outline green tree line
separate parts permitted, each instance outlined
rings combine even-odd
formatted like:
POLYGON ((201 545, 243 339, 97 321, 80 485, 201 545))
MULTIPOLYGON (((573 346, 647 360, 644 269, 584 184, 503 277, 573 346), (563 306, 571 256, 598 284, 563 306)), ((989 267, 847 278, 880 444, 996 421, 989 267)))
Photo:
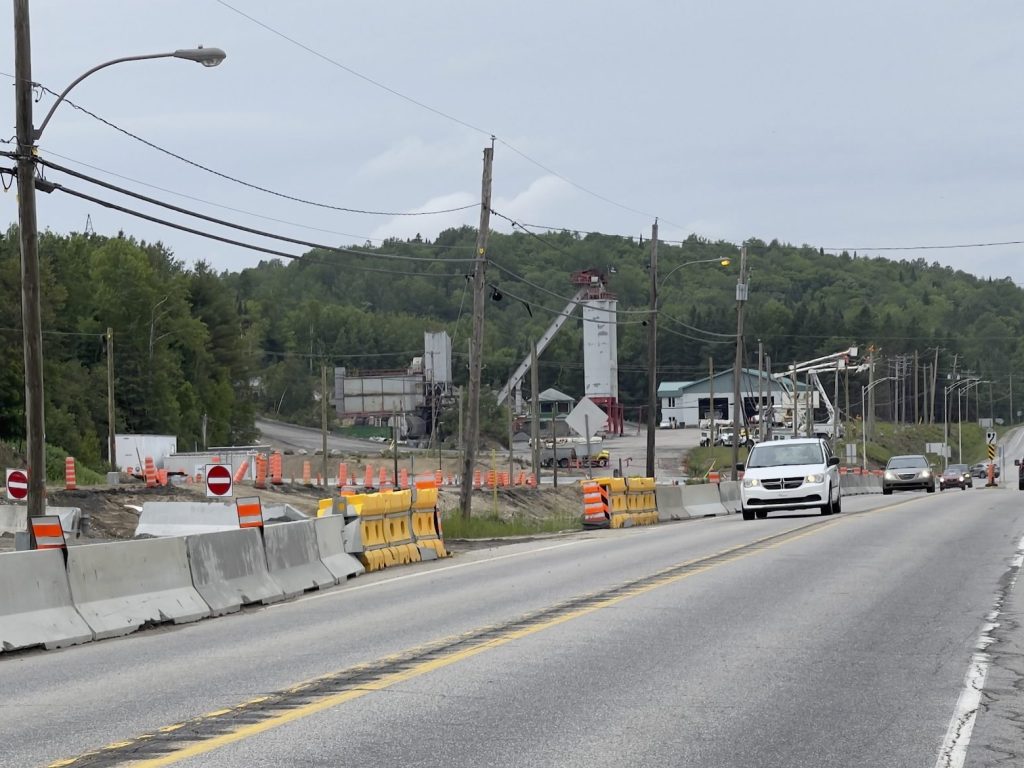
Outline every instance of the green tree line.
MULTIPOLYGON (((205 415, 208 445, 252 440, 255 414, 317 424, 321 365, 344 366, 351 372, 406 368, 422 350, 424 330, 447 330, 454 338, 456 382, 465 382, 472 304, 470 280, 476 235, 472 227, 445 230, 434 240, 391 240, 351 252, 315 250, 294 261, 270 260, 237 272, 217 272, 194 254, 174 255, 164 246, 121 236, 43 233, 39 238, 42 280, 47 440, 93 466, 103 463, 106 429, 106 328, 113 328, 117 430, 176 434, 182 447, 200 444, 205 415)), ((1023 362, 1024 293, 1009 279, 984 279, 934 263, 826 254, 815 247, 747 240, 750 288, 745 320, 747 361, 756 366, 757 339, 776 366, 835 352, 851 344, 874 345, 880 358, 918 352, 923 364, 940 348, 940 377, 956 365, 997 383, 991 411, 1010 419, 1009 377, 1023 362)), ((483 382, 498 390, 575 291, 569 275, 585 268, 603 271, 619 301, 619 396, 634 419, 645 402, 650 243, 618 236, 566 233, 490 235, 483 382)), ((738 245, 691 236, 685 242, 659 244, 659 273, 666 277, 659 291, 658 380, 693 380, 705 376, 710 358, 718 369, 733 364, 738 245), (725 269, 714 260, 733 259, 725 269)), ((0 242, 0 438, 17 441, 24 433, 19 244, 13 227, 0 242)), ((540 383, 578 396, 583 390, 582 324, 577 311, 540 357, 540 383)))

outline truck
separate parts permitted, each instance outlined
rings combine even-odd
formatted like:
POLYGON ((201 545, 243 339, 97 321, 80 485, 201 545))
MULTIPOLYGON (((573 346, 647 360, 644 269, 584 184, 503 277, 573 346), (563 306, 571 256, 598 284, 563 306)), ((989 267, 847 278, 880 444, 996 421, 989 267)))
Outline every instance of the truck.
POLYGON ((575 466, 578 460, 577 454, 574 448, 568 447, 561 447, 557 449, 550 447, 545 447, 540 449, 540 466, 546 468, 550 468, 555 466, 557 460, 557 466, 564 468, 575 466))
POLYGON ((116 465, 120 471, 130 474, 136 474, 144 470, 144 462, 147 457, 152 458, 157 469, 163 469, 165 459, 173 454, 177 453, 177 437, 172 435, 122 434, 115 434, 115 443, 116 465))

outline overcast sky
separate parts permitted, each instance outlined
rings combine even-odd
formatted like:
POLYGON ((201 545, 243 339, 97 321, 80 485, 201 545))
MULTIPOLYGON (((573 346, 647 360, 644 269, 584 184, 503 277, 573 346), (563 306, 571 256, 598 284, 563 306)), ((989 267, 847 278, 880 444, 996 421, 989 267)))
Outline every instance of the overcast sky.
MULTIPOLYGON (((345 208, 402 212, 432 210, 479 203, 482 150, 496 134, 492 207, 521 222, 637 236, 648 232, 656 214, 665 240, 697 235, 736 242, 749 237, 941 262, 983 276, 1024 278, 1023 246, 884 253, 865 248, 1024 240, 1024 97, 1024 4, 1017 0, 794 1, 517 0, 511 3, 228 0, 274 32, 214 0, 34 0, 32 7, 33 79, 57 93, 85 69, 112 58, 203 45, 222 47, 229 58, 214 70, 176 59, 125 63, 99 72, 74 89, 69 99, 140 137, 219 172, 290 195, 345 208), (454 119, 447 118, 362 79, 361 75, 454 119)), ((40 141, 43 157, 168 201, 281 234, 341 245, 418 234, 431 238, 448 226, 477 223, 478 210, 416 217, 357 215, 303 205, 243 187, 170 158, 63 104, 40 141)), ((39 226, 62 233, 84 230, 88 216, 95 231, 163 241, 189 264, 201 258, 224 270, 255 265, 261 255, 163 228, 60 194, 39 197, 39 226)), ((9 1, 0 5, 7 41, 0 72, 13 85, 12 9, 9 1)), ((157 210, 51 172, 53 181, 151 212, 157 210)), ((14 134, 13 87, 0 105, 0 121, 14 134)), ((17 221, 14 191, 2 198, 4 223, 17 221)), ((37 126, 54 99, 46 93, 36 107, 37 126)), ((299 255, 302 247, 270 245, 299 255)))

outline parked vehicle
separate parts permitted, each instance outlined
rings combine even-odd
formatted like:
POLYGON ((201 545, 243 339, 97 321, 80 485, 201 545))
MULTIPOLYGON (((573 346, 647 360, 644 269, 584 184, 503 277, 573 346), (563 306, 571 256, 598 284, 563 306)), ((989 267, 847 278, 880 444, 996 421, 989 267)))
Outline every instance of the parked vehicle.
POLYGON ((1014 465, 1018 467, 1018 486, 1019 490, 1024 490, 1024 463, 1019 459, 1014 459, 1014 465))
POLYGON ((950 464, 943 472, 939 480, 939 490, 943 492, 946 488, 959 487, 962 491, 969 487, 973 487, 973 479, 967 465, 963 464, 950 464))
POLYGON ((890 457, 884 472, 882 492, 886 495, 891 495, 894 490, 919 490, 923 489, 930 493, 935 491, 935 477, 931 466, 924 455, 903 455, 890 457))
MULTIPOLYGON (((981 462, 970 466, 970 474, 974 477, 982 479, 987 479, 989 462, 981 462)), ((998 463, 993 463, 994 467, 994 476, 997 480, 1000 475, 1000 469, 998 463)))
POLYGON ((545 447, 540 450, 540 465, 545 468, 549 468, 554 467, 557 460, 557 466, 563 468, 567 468, 575 465, 578 460, 577 454, 574 448, 568 447, 559 447, 558 449, 545 447))
POLYGON ((746 462, 737 464, 736 469, 744 473, 740 491, 743 520, 767 517, 769 511, 817 509, 824 515, 839 513, 841 509, 840 475, 838 470, 839 458, 833 455, 828 442, 817 437, 758 443, 752 448, 746 462))
POLYGON ((602 449, 588 458, 584 456, 583 466, 590 466, 607 467, 610 460, 610 452, 606 449, 602 449))

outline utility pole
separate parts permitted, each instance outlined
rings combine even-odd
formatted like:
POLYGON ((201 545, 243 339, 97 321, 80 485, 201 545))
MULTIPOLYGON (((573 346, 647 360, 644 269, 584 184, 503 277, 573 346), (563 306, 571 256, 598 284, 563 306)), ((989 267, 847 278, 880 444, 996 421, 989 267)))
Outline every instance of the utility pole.
POLYGON ((914 369, 913 392, 914 403, 913 408, 913 415, 915 424, 919 423, 919 390, 918 386, 919 378, 919 359, 918 352, 915 348, 914 359, 914 369))
POLYGON ((763 390, 764 367, 763 354, 763 344, 759 339, 758 344, 758 434, 759 442, 765 441, 765 433, 764 418, 765 414, 763 390))
POLYGON ((709 357, 709 429, 709 444, 712 448, 715 446, 716 420, 717 413, 715 408, 714 385, 714 363, 713 358, 709 357))
POLYGON ((539 382, 538 359, 536 341, 532 341, 531 350, 531 432, 532 454, 532 471, 539 484, 540 464, 539 382))
MULTIPOLYGON (((324 488, 327 488, 328 468, 328 403, 329 399, 327 390, 328 382, 328 368, 325 361, 320 368, 322 368, 321 387, 321 421, 322 443, 322 472, 321 476, 324 484, 324 488)), ((395 449, 397 457, 397 437, 396 439, 395 449)), ((395 481, 397 485, 397 474, 395 481)))
POLYGON ((733 388, 734 402, 731 479, 735 482, 738 478, 736 465, 739 460, 739 444, 741 429, 745 422, 745 410, 743 406, 741 387, 741 379, 743 368, 743 329, 744 307, 747 300, 748 290, 746 273, 747 259, 747 253, 746 246, 741 246, 740 268, 736 290, 737 314, 737 330, 736 347, 733 377, 733 388))
POLYGON ((868 413, 862 413, 862 428, 866 440, 872 438, 872 431, 874 416, 874 397, 873 393, 874 381, 874 347, 869 347, 868 365, 869 369, 868 373, 869 375, 867 395, 868 395, 867 404, 868 413))
POLYGON ((939 356, 940 348, 936 347, 935 352, 935 358, 932 373, 931 404, 930 403, 931 417, 930 422, 934 423, 936 419, 935 411, 937 395, 937 381, 939 356))
POLYGON ((798 426, 799 418, 798 382, 796 369, 798 364, 794 361, 792 367, 791 377, 792 385, 792 407, 793 437, 795 438, 799 436, 798 426))
POLYGON ((485 273, 490 211, 492 170, 494 148, 492 139, 492 146, 484 149, 480 216, 473 276, 473 327, 470 348, 469 371, 469 386, 463 454, 463 469, 460 493, 460 504, 463 518, 469 519, 471 515, 473 472, 479 440, 479 418, 483 349, 485 293, 485 273))
POLYGON ((117 471, 116 452, 115 405, 114 396, 114 374, 113 351, 113 329, 108 326, 106 336, 107 379, 108 397, 107 415, 108 419, 108 458, 112 469, 117 471))
POLYGON ((646 477, 655 477, 655 434, 657 427, 657 356, 656 352, 657 336, 657 277, 658 225, 657 218, 652 226, 650 263, 649 270, 650 284, 647 357, 648 367, 648 402, 646 448, 646 477))
MULTIPOLYGON (((36 204, 33 113, 33 85, 31 67, 29 0, 14 0, 16 126, 19 232, 21 251, 22 313, 25 374, 25 400, 28 477, 27 514, 30 519, 45 514, 45 482, 46 478, 44 408, 43 360, 36 204)), ((36 547, 33 528, 29 520, 28 529, 31 549, 36 547)))

